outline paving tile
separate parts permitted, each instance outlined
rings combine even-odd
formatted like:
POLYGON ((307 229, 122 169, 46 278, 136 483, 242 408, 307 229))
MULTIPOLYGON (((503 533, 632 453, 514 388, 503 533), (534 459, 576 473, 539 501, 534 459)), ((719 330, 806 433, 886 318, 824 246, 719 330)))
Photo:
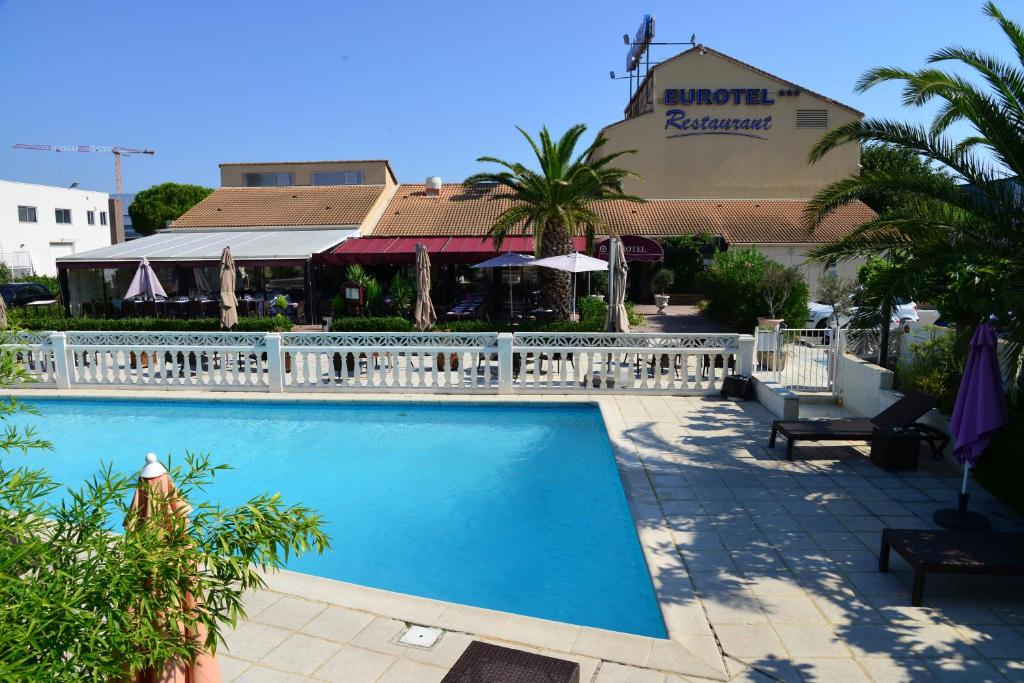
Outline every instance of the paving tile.
POLYGON ((251 619, 260 612, 268 607, 283 596, 270 590, 247 590, 242 597, 242 601, 245 607, 247 619, 251 619))
POLYGON ((869 657, 856 660, 859 665, 867 672, 871 679, 877 683, 922 683, 927 682, 932 683, 936 681, 935 673, 928 669, 924 661, 913 659, 900 659, 878 656, 880 657, 869 657))
POLYGON ((845 531, 811 531, 810 535, 821 548, 827 550, 866 550, 865 545, 855 533, 843 530, 845 531))
POLYGON ((473 640, 473 637, 465 634, 445 632, 439 642, 429 649, 410 647, 402 657, 409 660, 444 668, 451 668, 473 640))
POLYGON ((216 657, 222 680, 226 683, 229 683, 233 681, 253 664, 227 655, 219 651, 216 657))
POLYGON ((608 662, 602 662, 593 683, 665 683, 665 673, 649 669, 645 669, 608 662))
POLYGON ((225 644, 230 655, 238 659, 253 662, 257 661, 274 649, 292 635, 290 631, 262 624, 247 621, 228 633, 225 638, 225 644))
POLYGON ((400 633, 406 629, 406 625, 402 622, 384 617, 377 617, 355 637, 351 640, 351 644, 362 648, 396 656, 400 656, 406 652, 408 646, 398 645, 396 641, 400 633))
POLYGON ((774 624, 825 624, 826 620, 822 612, 810 597, 803 595, 798 596, 778 595, 763 595, 758 597, 762 609, 768 620, 774 624))
POLYGON ((741 589, 732 594, 701 598, 711 624, 716 627, 720 624, 761 624, 768 623, 769 619, 753 592, 746 589, 741 589))
POLYGON ((313 602, 289 596, 283 596, 253 617, 252 621, 291 630, 298 630, 325 608, 325 603, 313 602))
POLYGON ((314 673, 315 678, 338 683, 374 683, 398 659, 393 656, 346 645, 342 646, 340 650, 314 673))
POLYGON ((269 653, 260 658, 260 664, 279 670, 305 675, 311 674, 337 652, 340 647, 338 643, 300 634, 295 634, 269 653))
POLYGON ((334 606, 329 606, 301 628, 303 633, 338 642, 348 642, 373 621, 374 617, 366 613, 334 606))
POLYGON ((254 665, 245 671, 234 680, 238 683, 298 683, 305 680, 304 676, 297 674, 284 672, 258 665, 254 665))
POLYGON ((794 661, 795 666, 801 672, 803 680, 810 681, 817 681, 831 683, 858 683, 872 681, 857 661, 847 658, 826 659, 797 657, 794 661))
POLYGON ((1005 681, 1006 679, 992 663, 982 659, 968 659, 957 657, 951 658, 929 659, 925 661, 926 666, 932 671, 937 679, 945 682, 982 683, 993 683, 997 681, 1005 681))
POLYGON ((447 669, 429 665, 405 659, 399 659, 378 679, 376 683, 439 683, 447 673, 447 669))
POLYGON ((775 631, 792 658, 850 657, 850 652, 843 644, 841 635, 833 626, 821 624, 814 625, 800 624, 774 624, 775 631))
POLYGON ((759 660, 770 657, 777 657, 784 658, 788 656, 782 643, 770 626, 765 624, 722 624, 714 626, 716 633, 726 654, 748 661, 752 658, 759 660))
POLYGON ((985 657, 992 658, 1006 659, 1024 656, 1024 635, 1012 626, 1006 625, 978 625, 970 627, 961 626, 956 629, 964 638, 968 642, 985 657))
POLYGON ((580 627, 568 624, 514 615, 495 635, 499 638, 519 643, 523 643, 537 647, 546 647, 557 650, 570 651, 580 632, 580 627))
POLYGON ((653 643, 653 639, 588 628, 582 628, 573 648, 573 652, 577 654, 615 661, 634 666, 645 666, 649 658, 653 643))

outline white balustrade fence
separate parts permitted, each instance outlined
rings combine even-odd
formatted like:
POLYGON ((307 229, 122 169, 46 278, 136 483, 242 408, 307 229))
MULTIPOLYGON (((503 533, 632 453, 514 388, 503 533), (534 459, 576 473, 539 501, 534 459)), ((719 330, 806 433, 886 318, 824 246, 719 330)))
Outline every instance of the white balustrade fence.
POLYGON ((708 394, 718 392, 726 374, 752 374, 755 338, 737 334, 421 333, 248 333, 44 332, 20 334, 5 346, 15 350, 19 364, 37 381, 25 386, 67 389, 71 387, 201 389, 278 392, 401 392, 510 394, 515 393, 633 393, 708 394))

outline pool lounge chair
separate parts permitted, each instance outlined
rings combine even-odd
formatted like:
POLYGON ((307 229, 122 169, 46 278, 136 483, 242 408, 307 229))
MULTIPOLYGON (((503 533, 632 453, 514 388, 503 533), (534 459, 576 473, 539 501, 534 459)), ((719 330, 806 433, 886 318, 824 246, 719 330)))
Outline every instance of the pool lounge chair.
POLYGON ((939 458, 950 437, 939 430, 916 422, 938 404, 936 399, 924 393, 911 391, 872 419, 811 419, 787 421, 777 420, 773 423, 768 447, 774 447, 779 433, 787 439, 787 459, 792 461, 794 445, 798 441, 860 441, 871 442, 875 428, 888 429, 913 426, 923 441, 927 442, 935 456, 939 458))

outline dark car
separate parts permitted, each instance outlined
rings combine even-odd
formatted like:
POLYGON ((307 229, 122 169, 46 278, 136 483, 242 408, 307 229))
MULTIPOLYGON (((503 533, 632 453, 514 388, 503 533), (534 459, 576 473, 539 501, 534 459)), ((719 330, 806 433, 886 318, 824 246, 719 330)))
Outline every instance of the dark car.
POLYGON ((5 304, 9 307, 21 307, 35 301, 50 300, 55 299, 51 291, 45 285, 29 282, 24 282, 20 283, 11 283, 0 285, 0 293, 3 296, 5 304))

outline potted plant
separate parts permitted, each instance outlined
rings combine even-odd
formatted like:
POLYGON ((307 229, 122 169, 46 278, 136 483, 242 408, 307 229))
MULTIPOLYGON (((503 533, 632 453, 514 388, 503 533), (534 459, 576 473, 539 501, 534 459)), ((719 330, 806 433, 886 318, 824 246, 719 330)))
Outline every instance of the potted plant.
POLYGON ((654 273, 651 280, 651 286, 658 311, 660 314, 668 307, 670 297, 666 291, 674 284, 675 278, 675 274, 671 269, 663 267, 654 273))
POLYGON ((762 297, 768 310, 768 317, 758 317, 758 364, 765 370, 782 370, 785 366, 785 355, 781 350, 778 333, 785 320, 779 317, 788 300, 802 276, 796 268, 783 266, 773 261, 765 264, 761 282, 762 297))

